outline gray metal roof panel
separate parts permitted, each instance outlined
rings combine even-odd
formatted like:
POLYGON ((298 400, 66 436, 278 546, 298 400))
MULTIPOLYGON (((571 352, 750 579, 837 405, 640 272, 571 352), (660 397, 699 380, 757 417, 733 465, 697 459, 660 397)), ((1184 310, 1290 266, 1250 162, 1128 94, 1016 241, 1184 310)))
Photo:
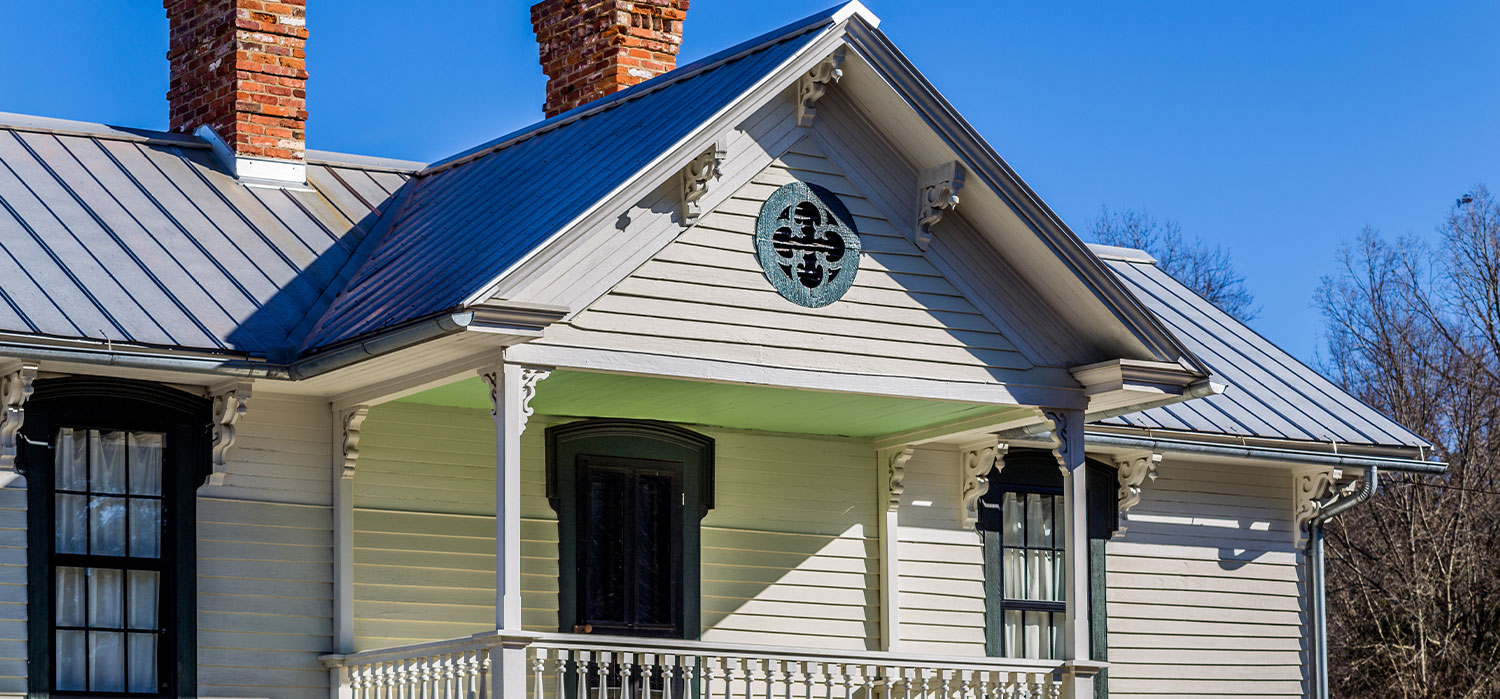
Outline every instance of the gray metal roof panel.
POLYGON ((1261 438, 1383 446, 1426 446, 1427 441, 1355 398, 1242 323, 1217 308, 1158 268, 1150 257, 1135 251, 1097 248, 1106 264, 1137 297, 1201 358, 1217 378, 1230 386, 1223 394, 1104 420, 1101 424, 1261 438))
POLYGON ((303 346, 317 349, 408 320, 455 307, 645 167, 810 42, 835 8, 762 38, 717 54, 658 78, 660 84, 645 83, 436 164, 419 177, 388 232, 303 346))
POLYGON ((295 344, 294 334, 307 316, 319 317, 332 297, 327 288, 336 282, 390 199, 415 164, 372 161, 378 180, 365 173, 360 159, 323 153, 311 179, 314 191, 250 189, 236 181, 217 164, 203 142, 191 136, 0 113, 0 331, 268 355, 287 353, 295 344))

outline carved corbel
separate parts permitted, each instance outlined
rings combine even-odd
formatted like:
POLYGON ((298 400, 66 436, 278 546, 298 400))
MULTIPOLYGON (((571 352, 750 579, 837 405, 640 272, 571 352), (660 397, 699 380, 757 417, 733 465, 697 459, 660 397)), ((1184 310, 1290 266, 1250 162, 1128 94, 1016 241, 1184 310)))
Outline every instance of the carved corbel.
POLYGON ((838 81, 843 75, 842 66, 845 55, 845 47, 840 47, 798 80, 797 122, 800 127, 810 127, 816 114, 815 103, 822 98, 831 84, 838 81))
POLYGON ((33 392, 33 385, 39 366, 33 363, 10 363, 0 370, 0 470, 14 470, 18 448, 19 433, 24 423, 25 413, 25 404, 33 392))
POLYGON ((888 500, 887 507, 887 512, 896 512, 900 505, 904 489, 905 465, 913 455, 915 450, 911 445, 890 450, 885 455, 888 500))
POLYGON ((1004 456, 1008 449, 1007 443, 992 439, 966 446, 960 449, 961 466, 960 471, 961 481, 960 526, 965 529, 973 529, 977 526, 979 499, 988 492, 989 485, 989 475, 992 469, 1004 466, 1004 456))
POLYGON ((1127 526, 1126 512, 1140 502, 1142 484, 1149 477, 1152 481, 1157 478, 1158 466, 1162 459, 1162 454, 1147 452, 1120 457, 1115 460, 1118 484, 1118 502, 1117 506, 1118 522, 1114 536, 1118 538, 1126 533, 1127 526))
POLYGON ((951 161, 927 169, 923 172, 919 181, 918 198, 917 233, 916 243, 920 249, 926 250, 932 237, 932 228, 942 219, 944 212, 954 210, 959 203, 958 191, 964 186, 965 170, 958 161, 951 161))
POLYGON ((221 385, 211 390, 213 402, 213 422, 212 471, 207 480, 207 484, 216 486, 224 485, 227 472, 228 455, 236 440, 237 423, 247 411, 251 393, 251 383, 247 381, 237 381, 221 385))
POLYGON ((362 426, 369 413, 369 406, 361 405, 353 408, 344 413, 342 418, 343 436, 342 452, 343 460, 341 476, 342 480, 352 480, 355 474, 359 455, 359 444, 362 433, 362 426))
POLYGON ((1298 472, 1293 474, 1294 508, 1294 544, 1299 548, 1305 547, 1308 541, 1308 524, 1318 515, 1325 503, 1325 498, 1330 495, 1339 473, 1331 468, 1322 470, 1310 470, 1298 472))
POLYGON ((716 143, 707 150, 689 162, 681 172, 681 189, 682 193, 681 216, 683 225, 690 225, 696 222, 702 212, 699 201, 707 193, 710 181, 722 176, 721 166, 727 156, 727 150, 722 143, 716 143))
MULTIPOLYGON (((531 403, 536 394, 536 387, 539 382, 547 378, 551 374, 551 369, 524 367, 521 371, 519 391, 520 405, 520 423, 518 427, 520 433, 524 433, 527 422, 534 413, 531 403)), ((501 406, 499 369, 482 373, 481 377, 489 387, 490 398, 492 406, 492 417, 498 417, 501 406)))
POLYGON ((1079 410, 1059 410, 1045 409, 1043 413, 1045 421, 1051 425, 1052 454, 1056 457, 1060 469, 1065 477, 1084 464, 1084 435, 1083 412, 1079 410))

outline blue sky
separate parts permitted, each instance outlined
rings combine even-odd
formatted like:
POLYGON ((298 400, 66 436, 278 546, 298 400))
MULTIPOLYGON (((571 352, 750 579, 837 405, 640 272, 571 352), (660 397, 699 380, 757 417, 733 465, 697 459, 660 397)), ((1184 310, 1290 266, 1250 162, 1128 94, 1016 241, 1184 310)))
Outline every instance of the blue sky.
MULTIPOLYGON (((1081 234, 1101 206, 1142 209, 1180 221, 1185 231, 1228 246, 1263 311, 1253 326, 1304 360, 1316 357, 1321 321, 1310 302, 1320 276, 1332 269, 1336 247, 1367 224, 1389 233, 1430 234, 1456 196, 1477 182, 1500 185, 1500 3, 1460 0, 1439 3, 1242 1, 1052 2, 867 0, 891 38, 1029 183, 1081 234)), ((309 0, 310 148, 432 161, 539 119, 543 85, 524 0, 309 0)), ((158 1, 53 0, 8 4, 0 32, 0 110, 161 129, 166 123, 166 21, 158 1)), ((830 0, 693 0, 681 60, 689 61, 832 4, 830 0)))

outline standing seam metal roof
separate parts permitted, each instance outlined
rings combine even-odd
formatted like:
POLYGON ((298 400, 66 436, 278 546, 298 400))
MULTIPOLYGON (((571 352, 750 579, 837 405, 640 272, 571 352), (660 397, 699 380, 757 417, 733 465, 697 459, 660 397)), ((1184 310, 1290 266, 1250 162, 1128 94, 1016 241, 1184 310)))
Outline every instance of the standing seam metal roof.
POLYGON ((187 136, 0 113, 0 331, 188 348, 269 357, 284 356, 326 307, 353 256, 394 194, 408 179, 414 164, 383 165, 364 158, 341 164, 331 154, 309 153, 309 190, 249 188, 235 180, 214 159, 205 142, 187 136))
POLYGON ((1116 276, 1210 368, 1216 379, 1229 384, 1223 394, 1104 420, 1098 424, 1296 441, 1385 446, 1427 446, 1424 439, 1362 402, 1168 275, 1145 252, 1100 246, 1093 246, 1116 276))
POLYGON ((812 41, 840 8, 834 8, 603 99, 436 164, 418 177, 378 246, 304 344, 307 350, 345 341, 409 319, 453 309, 628 180, 812 41))

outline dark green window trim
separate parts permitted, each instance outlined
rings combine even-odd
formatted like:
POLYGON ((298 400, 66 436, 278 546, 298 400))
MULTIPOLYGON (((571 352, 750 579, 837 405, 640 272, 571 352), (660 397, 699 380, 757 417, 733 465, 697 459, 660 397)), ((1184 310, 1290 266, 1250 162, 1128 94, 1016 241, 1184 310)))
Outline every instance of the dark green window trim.
POLYGON ((713 506, 714 468, 714 441, 709 437, 668 423, 614 419, 593 419, 549 427, 546 432, 547 496, 558 516, 559 536, 559 630, 568 633, 581 626, 579 533, 581 508, 578 496, 579 474, 593 458, 673 464, 680 469, 681 495, 678 539, 672 543, 680 558, 680 571, 674 604, 679 624, 673 636, 691 640, 701 635, 700 522, 713 506))
POLYGON ((166 689, 158 693, 68 693, 72 696, 196 697, 196 490, 210 472, 209 447, 210 400, 149 383, 88 377, 36 380, 34 394, 27 402, 18 469, 28 480, 28 697, 50 697, 55 674, 52 661, 53 579, 53 440, 59 427, 81 427, 163 433, 168 436, 163 453, 164 514, 166 535, 162 542, 163 572, 170 571, 170 580, 163 582, 161 612, 165 626, 166 689))
MULTIPOLYGON (((983 565, 985 596, 985 638, 987 655, 998 658, 1003 651, 1003 611, 1005 607, 1002 594, 1000 503, 1005 492, 1060 493, 1064 486, 1055 458, 1049 451, 1032 449, 1013 449, 1006 454, 1002 468, 990 471, 988 492, 980 501, 979 528, 983 544, 983 565)), ((1091 634, 1091 654, 1095 660, 1107 660, 1107 611, 1105 603, 1105 543, 1112 536, 1117 523, 1115 494, 1116 472, 1113 467, 1094 461, 1085 463, 1088 470, 1087 512, 1089 547, 1089 610, 1091 634)), ((1095 697, 1108 697, 1107 675, 1101 673, 1095 681, 1095 697)))

